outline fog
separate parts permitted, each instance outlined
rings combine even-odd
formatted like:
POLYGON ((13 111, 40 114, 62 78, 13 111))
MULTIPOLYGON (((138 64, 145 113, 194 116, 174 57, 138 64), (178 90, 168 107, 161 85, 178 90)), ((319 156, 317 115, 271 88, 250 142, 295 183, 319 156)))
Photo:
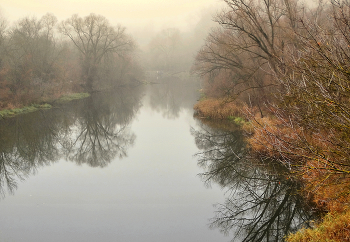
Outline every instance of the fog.
POLYGON ((145 71, 151 70, 172 71, 176 72, 181 71, 188 71, 192 64, 194 55, 196 54, 210 30, 216 25, 212 20, 214 14, 224 6, 223 2, 218 0, 190 1, 171 1, 173 0, 163 1, 156 0, 146 1, 138 0, 113 2, 108 0, 100 1, 94 0, 86 1, 78 0, 70 1, 66 0, 60 1, 47 1, 33 0, 29 1, 17 0, 5 0, 0 3, 0 17, 6 21, 7 30, 15 27, 19 22, 25 18, 36 18, 38 20, 48 13, 56 17, 58 23, 67 19, 76 14, 80 17, 85 17, 92 13, 105 17, 112 26, 120 25, 126 28, 126 32, 132 37, 135 42, 137 47, 135 52, 141 62, 139 63, 145 71), (165 59, 171 59, 172 63, 165 59))
POLYGON ((177 1, 171 0, 151 0, 147 1, 141 0, 117 1, 103 0, 91 0, 87 1, 79 0, 46 1, 36 0, 3 0, 0 4, 1 15, 5 17, 11 24, 19 19, 30 16, 34 16, 39 18, 48 13, 55 15, 59 21, 65 20, 75 14, 81 16, 85 16, 93 13, 106 17, 113 25, 120 24, 126 27, 131 34, 135 37, 137 41, 143 42, 162 29, 171 28, 177 28, 184 32, 188 32, 194 29, 196 25, 200 22, 204 13, 209 11, 213 12, 225 5, 219 0, 200 0, 189 1, 181 0, 177 1))
POLYGON ((149 81, 147 77, 157 78, 154 73, 172 75, 180 73, 188 75, 193 63, 195 55, 203 44, 206 37, 210 31, 217 24, 213 21, 213 17, 223 6, 223 2, 215 0, 195 1, 142 1, 138 0, 119 2, 90 0, 86 2, 82 0, 53 2, 48 1, 42 2, 38 0, 28 1, 5 1, 0 2, 0 108, 9 109, 35 103, 42 103, 59 97, 66 93, 88 92, 104 90, 132 83, 136 84, 149 81), (109 46, 102 45, 107 42, 109 46))
POLYGON ((133 241, 223 241, 227 239, 208 230, 206 224, 213 211, 207 207, 217 201, 216 212, 210 226, 226 234, 252 241, 256 238, 278 239, 299 228, 313 218, 314 212, 296 194, 300 185, 285 175, 284 163, 263 163, 271 159, 254 160, 247 149, 242 131, 234 122, 239 119, 231 114, 227 116, 231 125, 224 130, 223 123, 210 124, 206 118, 197 121, 193 116, 193 105, 203 98, 225 98, 223 103, 244 103, 263 117, 262 104, 273 103, 268 94, 286 90, 290 87, 279 90, 269 70, 280 71, 287 65, 278 61, 287 59, 285 47, 303 46, 289 36, 303 6, 290 8, 288 0, 286 9, 278 7, 281 2, 260 2, 267 8, 250 7, 242 0, 239 7, 224 8, 224 0, 147 0, 114 1, 110 0, 2 0, 0 6, 0 135, 0 200, 6 192, 15 193, 12 197, 4 199, 0 235, 12 241, 17 235, 29 241, 47 241, 52 238, 67 241, 97 241, 104 235, 106 241, 133 241), (207 185, 214 184, 214 193, 209 194, 198 178, 198 172, 207 185), (196 151, 199 166, 191 160, 196 151), (22 111, 32 113, 11 118, 22 111), (276 16, 276 23, 272 24, 271 16, 276 16), (70 161, 81 167, 72 167, 70 161))

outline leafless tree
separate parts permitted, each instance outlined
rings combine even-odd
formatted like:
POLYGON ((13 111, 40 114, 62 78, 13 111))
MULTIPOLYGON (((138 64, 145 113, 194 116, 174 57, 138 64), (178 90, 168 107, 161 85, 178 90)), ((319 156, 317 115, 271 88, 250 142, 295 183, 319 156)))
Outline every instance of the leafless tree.
POLYGON ((20 20, 12 27, 7 31, 6 45, 4 59, 8 70, 8 74, 6 78, 12 91, 15 95, 18 94, 18 90, 25 90, 29 93, 31 89, 36 89, 36 95, 40 95, 51 86, 55 86, 55 82, 59 79, 59 72, 57 69, 57 65, 61 52, 60 48, 57 44, 54 33, 54 28, 57 21, 55 16, 51 14, 46 14, 39 20, 34 17, 26 17, 20 20))
POLYGON ((114 27, 110 24, 106 18, 100 15, 92 14, 82 18, 77 15, 73 15, 72 17, 61 23, 59 28, 60 32, 71 40, 81 55, 82 61, 82 74, 85 81, 87 90, 92 92, 93 88, 93 83, 97 77, 99 65, 101 64, 102 59, 113 53, 117 53, 118 55, 122 55, 130 51, 134 48, 134 43, 130 37, 125 32, 125 28, 120 26, 114 27))
POLYGON ((149 44, 149 54, 151 58, 150 61, 152 62, 150 68, 167 72, 176 70, 177 61, 179 61, 179 52, 181 52, 181 43, 182 45, 181 35, 179 29, 173 28, 169 28, 161 31, 153 38, 149 44))
POLYGON ((294 40, 291 36, 292 31, 297 25, 297 21, 296 16, 298 12, 298 6, 293 0, 279 1, 272 0, 258 1, 236 0, 224 0, 227 7, 217 14, 215 20, 220 26, 220 28, 212 31, 206 39, 206 43, 198 53, 194 67, 194 71, 204 77, 209 85, 208 89, 214 89, 221 85, 218 95, 225 95, 234 99, 240 97, 256 106, 260 108, 262 103, 266 102, 271 99, 272 95, 268 95, 279 87, 279 83, 276 79, 276 73, 285 69, 284 58, 285 53, 284 49, 290 45, 294 45, 294 40))

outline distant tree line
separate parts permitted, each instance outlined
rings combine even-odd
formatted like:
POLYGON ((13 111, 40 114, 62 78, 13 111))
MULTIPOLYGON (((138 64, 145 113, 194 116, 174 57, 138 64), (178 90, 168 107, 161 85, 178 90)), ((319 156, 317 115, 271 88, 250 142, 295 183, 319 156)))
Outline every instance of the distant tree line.
POLYGON ((142 72, 136 57, 134 40, 125 32, 125 28, 121 26, 112 26, 105 17, 93 13, 83 18, 76 15, 60 23, 53 14, 47 14, 39 19, 32 17, 26 17, 19 20, 14 24, 10 26, 4 18, 0 16, 0 108, 10 108, 53 99, 67 92, 90 92, 113 87, 135 81, 141 77, 142 72))
POLYGON ((158 31, 153 33, 150 30, 147 34, 147 37, 151 37, 149 42, 142 49, 143 63, 147 71, 159 71, 162 73, 174 74, 182 72, 189 72, 190 70, 197 52, 203 44, 206 36, 210 29, 218 25, 211 20, 213 13, 215 13, 215 9, 211 8, 209 9, 204 9, 196 16, 200 19, 189 21, 189 25, 193 25, 187 30, 185 30, 174 27, 166 27, 158 31))

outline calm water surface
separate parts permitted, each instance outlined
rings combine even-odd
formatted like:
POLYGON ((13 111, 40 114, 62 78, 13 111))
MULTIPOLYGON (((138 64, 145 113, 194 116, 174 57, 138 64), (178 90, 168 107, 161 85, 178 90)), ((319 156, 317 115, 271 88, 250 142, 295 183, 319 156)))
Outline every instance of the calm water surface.
POLYGON ((182 82, 178 85, 172 85, 172 81, 161 84, 96 95, 91 98, 66 105, 62 105, 55 109, 26 115, 1 123, 1 182, 3 197, 0 202, 0 241, 128 241, 132 242, 143 241, 230 241, 217 230, 208 229, 209 220, 213 215, 213 204, 224 201, 222 190, 217 186, 208 189, 197 175, 202 171, 193 155, 199 151, 190 132, 190 127, 196 127, 196 122, 193 118, 192 106, 197 97, 196 86, 187 82, 182 82))
POLYGON ((56 104, 55 108, 0 121, 0 191, 2 195, 0 202, 0 241, 28 242, 35 241, 68 241, 172 242, 281 241, 287 233, 308 225, 309 220, 315 219, 315 214, 297 193, 301 185, 285 178, 285 169, 272 161, 257 160, 249 156, 244 144, 242 132, 237 126, 202 122, 194 120, 192 108, 198 97, 198 85, 192 81, 170 77, 157 80, 159 84, 120 89, 106 93, 98 93, 89 98, 65 104, 56 104))

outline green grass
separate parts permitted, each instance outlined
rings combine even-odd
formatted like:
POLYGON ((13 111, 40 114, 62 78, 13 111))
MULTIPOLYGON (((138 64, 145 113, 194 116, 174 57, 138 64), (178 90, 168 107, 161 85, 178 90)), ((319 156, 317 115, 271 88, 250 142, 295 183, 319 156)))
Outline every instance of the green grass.
POLYGON ((204 100, 207 98, 205 93, 204 93, 200 90, 198 90, 199 94, 199 101, 203 101, 204 100))
POLYGON ((228 116, 228 120, 232 121, 233 122, 238 125, 242 125, 248 122, 246 121, 241 117, 232 116, 228 116))
MULTIPOLYGON (((49 109, 53 107, 49 104, 45 103, 46 104, 33 104, 29 106, 26 106, 22 108, 8 109, 0 110, 0 118, 8 118, 16 116, 16 115, 28 113, 36 111, 40 109, 49 109)), ((69 94, 63 96, 56 101, 59 103, 66 103, 70 101, 78 99, 82 99, 90 96, 90 94, 86 93, 72 93, 74 94, 69 94)))
POLYGON ((73 100, 86 98, 90 96, 90 94, 88 93, 72 93, 74 94, 70 94, 64 95, 57 100, 58 103, 65 103, 73 100))
POLYGON ((5 109, 0 111, 0 117, 4 118, 13 117, 17 115, 22 114, 28 113, 36 111, 40 109, 50 109, 52 106, 49 104, 44 104, 40 105, 38 104, 34 104, 30 106, 26 106, 22 108, 9 109, 5 109))

